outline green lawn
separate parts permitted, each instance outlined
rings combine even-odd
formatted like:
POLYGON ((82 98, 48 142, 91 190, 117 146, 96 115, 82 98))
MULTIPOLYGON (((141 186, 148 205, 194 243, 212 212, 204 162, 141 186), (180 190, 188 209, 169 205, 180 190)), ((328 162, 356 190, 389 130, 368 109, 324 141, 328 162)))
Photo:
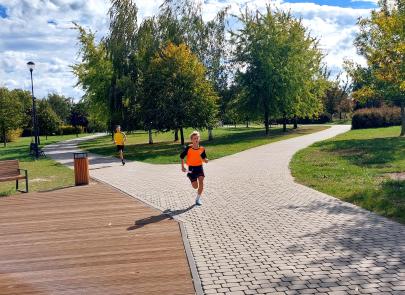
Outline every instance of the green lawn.
MULTIPOLYGON (((30 191, 41 191, 59 188, 74 185, 74 176, 72 170, 59 164, 52 160, 46 157, 42 157, 38 160, 34 160, 29 154, 29 145, 32 138, 26 137, 24 138, 20 138, 15 142, 8 143, 6 148, 1 142, 0 149, 0 161, 2 160, 19 159, 21 168, 28 170, 29 178, 29 187, 30 191)), ((15 193, 15 181, 10 181, 12 182, 0 183, 0 196, 10 195, 15 193)), ((47 140, 43 137, 41 137, 41 146, 77 137, 74 135, 66 135, 64 136, 49 136, 47 140)), ((25 184, 23 180, 20 187, 25 188, 25 184)), ((78 136, 84 136, 87 134, 82 134, 78 136)))
MULTIPOLYGON (((280 127, 273 127, 269 136, 265 136, 263 127, 256 126, 248 128, 242 127, 230 127, 218 128, 213 131, 214 137, 214 141, 208 141, 208 131, 201 132, 202 144, 206 149, 208 158, 215 159, 229 155, 254 147, 273 142, 319 131, 326 129, 329 126, 302 126, 295 130, 289 129, 285 134, 280 127)), ((181 144, 172 142, 174 137, 173 132, 159 133, 154 133, 153 138, 154 142, 153 146, 148 144, 148 134, 145 132, 137 132, 129 135, 125 151, 125 155, 127 159, 157 164, 179 163, 179 155, 182 150, 181 144)), ((80 144, 81 148, 91 152, 103 155, 115 155, 116 152, 111 140, 111 136, 107 136, 98 139, 80 144)), ((188 136, 192 129, 185 130, 186 141, 188 141, 188 136)))
POLYGON ((353 130, 329 140, 317 143, 297 153, 290 164, 293 175, 298 182, 314 188, 343 200, 357 205, 381 215, 389 217, 405 224, 405 138, 398 137, 400 133, 399 127, 373 129, 353 130))

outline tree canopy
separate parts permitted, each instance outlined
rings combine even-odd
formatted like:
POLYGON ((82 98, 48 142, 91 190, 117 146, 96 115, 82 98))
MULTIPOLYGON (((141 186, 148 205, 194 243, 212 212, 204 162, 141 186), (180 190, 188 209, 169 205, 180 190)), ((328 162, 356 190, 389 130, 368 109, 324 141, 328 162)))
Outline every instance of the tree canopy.
POLYGON ((397 0, 392 5, 388 5, 387 1, 380 1, 380 9, 372 11, 371 16, 367 18, 360 19, 358 23, 360 28, 355 44, 359 52, 367 61, 367 67, 363 68, 360 66, 352 63, 347 64, 348 71, 357 83, 356 87, 354 90, 354 96, 361 100, 367 100, 375 96, 380 97, 389 102, 401 106, 402 125, 401 136, 405 136, 405 2, 397 0))

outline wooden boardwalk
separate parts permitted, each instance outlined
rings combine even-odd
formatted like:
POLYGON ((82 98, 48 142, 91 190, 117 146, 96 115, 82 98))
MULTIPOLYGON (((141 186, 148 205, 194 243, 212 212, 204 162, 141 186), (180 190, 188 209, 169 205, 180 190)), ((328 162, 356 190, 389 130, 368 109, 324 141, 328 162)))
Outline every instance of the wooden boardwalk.
POLYGON ((178 222, 168 219, 165 215, 118 191, 103 184, 95 183, 84 187, 75 187, 43 193, 33 193, 0 198, 0 294, 101 294, 105 295, 122 294, 195 294, 178 222))

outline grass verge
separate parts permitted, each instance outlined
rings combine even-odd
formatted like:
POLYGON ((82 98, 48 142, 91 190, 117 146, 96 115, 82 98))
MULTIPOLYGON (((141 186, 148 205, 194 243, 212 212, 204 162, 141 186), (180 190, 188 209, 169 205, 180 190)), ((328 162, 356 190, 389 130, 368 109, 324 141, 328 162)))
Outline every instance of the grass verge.
POLYGON ((296 181, 310 187, 384 216, 392 218, 405 224, 405 139, 398 136, 400 132, 400 127, 354 130, 325 141, 317 143, 297 153, 293 158, 290 164, 291 169, 296 181))
MULTIPOLYGON (((47 157, 41 157, 40 159, 36 160, 29 155, 29 145, 32 138, 26 137, 24 138, 20 138, 15 142, 8 143, 6 148, 2 144, 0 147, 0 161, 5 160, 18 159, 20 162, 20 167, 28 170, 29 180, 29 186, 30 192, 37 191, 42 191, 65 187, 74 185, 74 176, 72 170, 54 161, 47 157)), ((8 182, 0 183, 0 196, 5 196, 15 194, 15 181, 8 182)), ((65 135, 63 136, 48 136, 47 140, 41 137, 41 144, 42 146, 69 139, 76 138, 76 135, 65 135)), ((21 188, 25 188, 25 183, 21 182, 21 188)), ((87 134, 82 134, 78 136, 84 136, 87 134)))
MULTIPOLYGON (((251 148, 273 142, 316 132, 329 128, 328 126, 302 126, 297 129, 289 129, 284 133, 280 127, 273 127, 267 137, 262 127, 237 127, 217 128, 213 130, 214 140, 208 142, 208 131, 201 132, 201 143, 206 149, 208 158, 212 160, 236 153, 251 148)), ((182 146, 177 142, 173 142, 174 136, 172 132, 158 133, 154 133, 153 138, 154 144, 148 144, 148 134, 145 132, 136 132, 128 135, 128 140, 125 149, 125 156, 127 159, 146 162, 156 164, 162 164, 179 163, 179 155, 182 150, 182 146)), ((116 152, 110 136, 105 136, 92 141, 84 142, 80 144, 81 148, 90 152, 103 155, 115 155, 116 152)), ((186 141, 192 130, 187 128, 185 131, 186 141)))

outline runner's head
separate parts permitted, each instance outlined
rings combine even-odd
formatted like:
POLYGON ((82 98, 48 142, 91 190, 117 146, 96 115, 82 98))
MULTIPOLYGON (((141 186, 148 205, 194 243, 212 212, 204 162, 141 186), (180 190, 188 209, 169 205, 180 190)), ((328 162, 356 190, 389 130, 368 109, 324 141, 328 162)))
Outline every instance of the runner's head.
POLYGON ((115 129, 116 132, 120 132, 121 130, 121 129, 120 125, 117 125, 115 129))
POLYGON ((200 138, 200 133, 197 131, 193 131, 190 136, 191 142, 194 144, 199 144, 200 138))

